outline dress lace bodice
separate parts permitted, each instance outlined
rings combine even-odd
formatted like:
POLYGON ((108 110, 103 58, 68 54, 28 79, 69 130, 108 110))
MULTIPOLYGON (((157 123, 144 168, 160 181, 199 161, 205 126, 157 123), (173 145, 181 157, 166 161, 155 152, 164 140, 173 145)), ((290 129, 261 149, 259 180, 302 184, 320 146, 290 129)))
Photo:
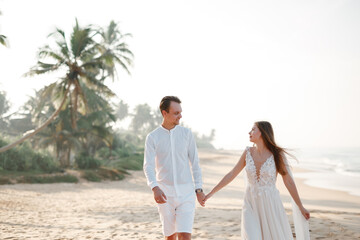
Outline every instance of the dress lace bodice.
POLYGON ((257 187, 263 187, 267 186, 271 187, 275 186, 276 182, 276 168, 274 158, 272 154, 261 166, 257 174, 257 169, 256 167, 253 159, 250 152, 250 147, 247 147, 246 150, 246 167, 245 167, 247 175, 248 184, 249 184, 251 188, 252 186, 257 187))

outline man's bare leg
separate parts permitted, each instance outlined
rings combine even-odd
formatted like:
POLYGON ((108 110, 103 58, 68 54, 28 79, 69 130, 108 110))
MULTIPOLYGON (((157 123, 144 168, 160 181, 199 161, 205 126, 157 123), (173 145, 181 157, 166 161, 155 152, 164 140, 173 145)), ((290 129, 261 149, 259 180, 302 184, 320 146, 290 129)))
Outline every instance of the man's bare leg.
POLYGON ((166 236, 165 239, 166 240, 176 240, 177 234, 176 232, 175 234, 174 234, 170 236, 166 236))
POLYGON ((190 233, 180 232, 182 233, 178 233, 178 240, 191 240, 191 233, 190 233))

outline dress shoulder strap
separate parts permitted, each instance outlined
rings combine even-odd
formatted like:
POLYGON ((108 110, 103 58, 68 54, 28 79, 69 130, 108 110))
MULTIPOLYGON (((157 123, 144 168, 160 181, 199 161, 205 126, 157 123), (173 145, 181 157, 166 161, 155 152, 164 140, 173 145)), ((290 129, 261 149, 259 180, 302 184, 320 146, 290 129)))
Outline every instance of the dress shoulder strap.
POLYGON ((246 146, 245 150, 246 152, 246 158, 245 159, 247 163, 248 160, 250 156, 251 158, 250 147, 249 146, 246 146))

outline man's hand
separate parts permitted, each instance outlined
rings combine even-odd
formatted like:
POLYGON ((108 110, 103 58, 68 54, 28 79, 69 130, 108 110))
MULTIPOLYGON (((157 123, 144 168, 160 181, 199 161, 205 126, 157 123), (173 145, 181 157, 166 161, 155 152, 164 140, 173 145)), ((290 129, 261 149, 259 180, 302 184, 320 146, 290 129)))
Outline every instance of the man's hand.
POLYGON ((197 199, 199 203, 202 207, 205 207, 205 194, 202 192, 198 192, 200 193, 196 193, 197 199))
POLYGON ((166 203, 167 198, 166 197, 166 196, 162 190, 157 186, 152 189, 156 203, 161 204, 166 203))

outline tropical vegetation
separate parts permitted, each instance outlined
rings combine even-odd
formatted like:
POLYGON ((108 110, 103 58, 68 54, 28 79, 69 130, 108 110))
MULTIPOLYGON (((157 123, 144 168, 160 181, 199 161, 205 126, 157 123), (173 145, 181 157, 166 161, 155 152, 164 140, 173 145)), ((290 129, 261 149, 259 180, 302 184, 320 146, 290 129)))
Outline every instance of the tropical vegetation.
MULTIPOLYGON (((51 42, 47 45, 41 47, 38 53, 38 62, 25 75, 33 78, 39 75, 47 74, 50 83, 34 93, 22 107, 15 113, 9 114, 10 105, 5 92, 0 92, 0 183, 19 182, 29 182, 44 183, 60 181, 67 182, 76 182, 77 178, 71 175, 73 169, 80 171, 83 177, 91 181, 98 181, 102 179, 121 179, 126 175, 128 170, 138 170, 142 168, 144 144, 146 134, 161 124, 162 117, 159 111, 153 109, 147 104, 138 104, 131 112, 128 104, 118 98, 108 85, 109 80, 113 81, 119 79, 118 70, 122 70, 129 74, 133 63, 134 56, 128 45, 127 41, 131 34, 122 34, 118 24, 112 21, 104 28, 92 25, 81 26, 77 19, 70 35, 59 29, 49 35, 51 42), (17 172, 24 172, 19 178, 17 172), (15 176, 15 180, 5 176, 15 176), (61 77, 56 79, 54 74, 61 77), (128 125, 123 124, 128 121, 128 125)), ((212 148, 211 142, 214 137, 214 131, 208 136, 201 136, 195 133, 198 144, 203 147, 212 148)))

